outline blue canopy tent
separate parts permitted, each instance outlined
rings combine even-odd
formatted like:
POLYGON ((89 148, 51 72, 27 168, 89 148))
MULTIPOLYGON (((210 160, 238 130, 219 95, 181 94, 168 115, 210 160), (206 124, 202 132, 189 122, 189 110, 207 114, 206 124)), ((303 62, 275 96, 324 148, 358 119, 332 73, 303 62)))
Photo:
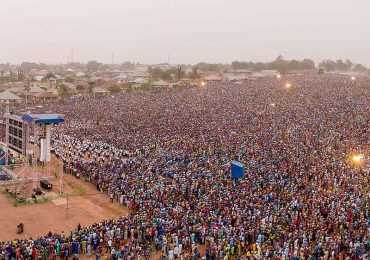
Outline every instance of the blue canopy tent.
POLYGON ((244 164, 240 162, 236 161, 232 161, 231 166, 231 177, 234 179, 239 179, 244 178, 244 164))
POLYGON ((26 114, 28 115, 23 115, 22 119, 26 122, 31 123, 29 122, 33 122, 37 124, 54 124, 63 123, 64 121, 64 120, 60 114, 26 114))

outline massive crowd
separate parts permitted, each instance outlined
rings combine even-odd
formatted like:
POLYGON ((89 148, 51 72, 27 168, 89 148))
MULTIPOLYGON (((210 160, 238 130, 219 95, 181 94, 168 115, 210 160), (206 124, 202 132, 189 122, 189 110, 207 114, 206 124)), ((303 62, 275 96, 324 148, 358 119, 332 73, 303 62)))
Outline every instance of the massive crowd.
POLYGON ((126 93, 94 99, 80 97, 46 104, 43 108, 35 108, 35 112, 57 112, 65 115, 66 122, 53 131, 53 151, 64 163, 64 171, 72 174, 77 172, 90 181, 98 190, 106 193, 131 210, 130 215, 85 227, 80 227, 67 234, 50 234, 36 239, 2 242, 0 249, 8 259, 31 256, 42 259, 90 254, 101 255, 102 250, 109 251, 114 259, 136 259, 149 258, 155 251, 163 259, 330 259, 368 259, 370 250, 370 190, 368 160, 370 153, 370 79, 363 77, 354 81, 343 75, 300 75, 282 79, 268 78, 248 82, 241 86, 230 84, 209 84, 203 87, 126 93), (233 159, 245 164, 245 178, 236 180, 231 179, 230 164, 233 159), (351 161, 351 154, 364 154, 362 163, 351 161))

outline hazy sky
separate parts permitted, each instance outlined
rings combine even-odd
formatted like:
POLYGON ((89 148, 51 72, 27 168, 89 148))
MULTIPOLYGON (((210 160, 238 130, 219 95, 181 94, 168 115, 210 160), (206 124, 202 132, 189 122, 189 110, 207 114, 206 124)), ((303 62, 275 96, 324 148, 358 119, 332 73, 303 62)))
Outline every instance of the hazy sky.
POLYGON ((229 62, 233 60, 254 61, 265 61, 275 59, 280 53, 286 58, 312 58, 316 61, 329 58, 349 58, 356 62, 370 66, 370 0, 200 0, 12 0, 0 0, 0 63, 30 61, 52 63, 66 62, 73 47, 75 61, 85 62, 91 60, 110 63, 113 52, 115 63, 126 61, 138 61, 142 63, 153 63, 166 62, 170 54, 170 63, 195 63, 199 61, 216 62, 229 62))

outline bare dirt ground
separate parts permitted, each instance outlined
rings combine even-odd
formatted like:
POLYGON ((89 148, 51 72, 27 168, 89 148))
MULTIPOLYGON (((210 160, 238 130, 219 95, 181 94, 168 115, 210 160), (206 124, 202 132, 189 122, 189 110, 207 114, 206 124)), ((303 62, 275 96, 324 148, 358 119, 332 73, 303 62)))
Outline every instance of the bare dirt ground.
MULTIPOLYGON (((43 203, 31 204, 20 206, 15 206, 14 199, 7 195, 0 192, 0 241, 18 238, 26 238, 46 235, 49 231, 58 233, 62 231, 67 232, 76 228, 79 223, 83 226, 89 226, 95 222, 118 217, 129 213, 129 211, 121 205, 116 202, 110 204, 108 195, 99 193, 92 185, 82 179, 77 179, 73 176, 69 175, 64 175, 63 180, 63 187, 64 193, 60 196, 60 179, 62 170, 61 163, 55 156, 52 156, 52 161, 50 166, 51 174, 54 178, 51 182, 53 183, 53 191, 44 193, 46 197, 56 197, 56 199, 43 203), (17 224, 24 223, 25 231, 22 235, 17 235, 17 224), (68 208, 67 207, 67 195, 68 193, 68 208)), ((46 175, 47 167, 38 166, 37 171, 46 175)), ((29 183, 25 190, 31 190, 36 184, 29 183)))

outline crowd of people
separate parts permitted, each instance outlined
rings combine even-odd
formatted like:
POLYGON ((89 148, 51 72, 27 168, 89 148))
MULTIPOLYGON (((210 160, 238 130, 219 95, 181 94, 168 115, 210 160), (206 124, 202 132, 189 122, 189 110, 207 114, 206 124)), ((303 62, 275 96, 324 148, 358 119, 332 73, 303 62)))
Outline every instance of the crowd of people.
POLYGON ((98 259, 103 251, 109 252, 113 259, 143 259, 154 255, 164 259, 367 259, 370 255, 370 189, 368 160, 370 153, 370 79, 365 77, 354 80, 340 75, 299 75, 280 79, 266 78, 247 82, 241 86, 230 83, 214 83, 201 87, 125 93, 93 99, 82 97, 45 104, 43 108, 35 108, 33 112, 51 111, 65 115, 65 122, 53 131, 53 151, 64 163, 65 173, 78 173, 89 181, 100 191, 106 193, 131 211, 130 215, 85 227, 79 227, 67 234, 49 234, 41 238, 3 242, 0 246, 4 255, 18 259, 22 256, 38 256, 38 259, 95 254, 98 259), (245 164, 245 178, 232 180, 230 163, 235 160, 245 164), (351 155, 362 155, 361 160, 353 161, 351 155))

